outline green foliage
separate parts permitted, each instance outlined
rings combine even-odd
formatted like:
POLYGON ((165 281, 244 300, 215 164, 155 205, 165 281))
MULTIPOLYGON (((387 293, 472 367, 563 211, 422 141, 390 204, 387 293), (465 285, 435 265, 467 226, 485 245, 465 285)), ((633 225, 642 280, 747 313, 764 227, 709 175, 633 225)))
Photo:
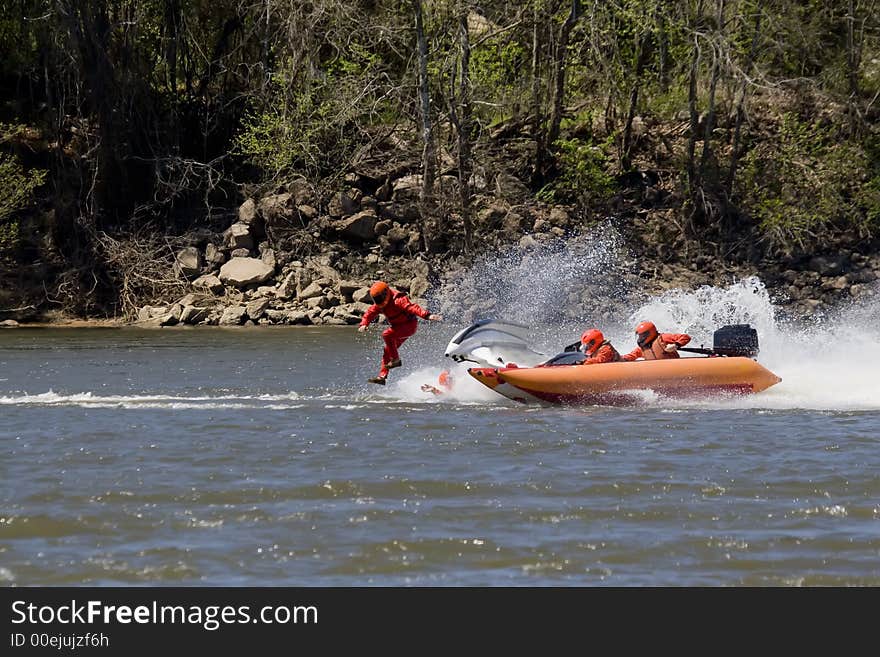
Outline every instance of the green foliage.
POLYGON ((352 59, 340 56, 330 62, 320 76, 308 80, 294 72, 283 72, 275 75, 266 98, 246 115, 236 139, 236 148, 271 178, 282 177, 293 170, 302 170, 314 175, 326 175, 335 173, 346 164, 359 144, 358 131, 377 121, 388 108, 387 102, 376 97, 379 93, 371 78, 380 60, 362 49, 353 49, 349 55, 360 53, 364 57, 352 59))
MULTIPOLYGON (((4 153, 0 153, 0 252, 14 249, 18 245, 20 233, 18 219, 14 216, 17 212, 25 208, 33 202, 33 192, 45 182, 46 170, 35 170, 25 171, 17 159, 4 153)), ((0 124, 0 143, 12 138, 22 127, 12 126, 0 124)))
POLYGON ((559 139, 555 144, 558 149, 557 164, 560 175, 536 194, 539 199, 548 202, 564 203, 601 204, 607 201, 614 192, 614 179, 608 172, 609 160, 607 152, 610 147, 610 141, 598 146, 590 140, 573 139, 559 139))
POLYGON ((782 244, 796 243, 802 246, 828 229, 855 230, 862 236, 874 234, 880 227, 880 165, 860 141, 839 141, 834 125, 802 122, 793 113, 785 113, 776 139, 759 144, 744 158, 741 185, 744 206, 758 221, 761 229, 771 241, 782 244))
POLYGON ((522 81, 522 70, 526 55, 521 44, 514 42, 502 42, 496 38, 472 50, 470 62, 470 70, 471 80, 475 87, 494 91, 493 95, 497 98, 508 92, 515 90, 522 81))

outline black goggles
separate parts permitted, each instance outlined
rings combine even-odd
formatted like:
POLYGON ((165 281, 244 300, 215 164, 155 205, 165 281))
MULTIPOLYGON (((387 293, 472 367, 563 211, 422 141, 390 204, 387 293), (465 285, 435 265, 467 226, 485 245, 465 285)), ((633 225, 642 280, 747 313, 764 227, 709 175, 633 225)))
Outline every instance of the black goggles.
POLYGON ((652 336, 650 331, 646 331, 637 334, 637 343, 639 347, 644 347, 649 345, 657 335, 652 336))

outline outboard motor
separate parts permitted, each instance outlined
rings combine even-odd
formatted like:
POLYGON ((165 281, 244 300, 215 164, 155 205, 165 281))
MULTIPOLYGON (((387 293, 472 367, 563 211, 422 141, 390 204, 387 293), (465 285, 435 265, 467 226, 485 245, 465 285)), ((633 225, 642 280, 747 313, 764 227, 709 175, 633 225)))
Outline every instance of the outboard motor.
POLYGON ((755 358, 759 352, 759 345, 757 331, 748 324, 735 324, 721 327, 714 332, 713 339, 713 350, 716 354, 724 356, 755 358))

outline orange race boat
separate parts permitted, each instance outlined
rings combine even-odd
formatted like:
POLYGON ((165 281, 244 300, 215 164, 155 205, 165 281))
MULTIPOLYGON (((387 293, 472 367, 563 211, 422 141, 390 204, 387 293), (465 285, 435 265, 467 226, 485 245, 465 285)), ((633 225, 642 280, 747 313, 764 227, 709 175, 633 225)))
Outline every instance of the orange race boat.
POLYGON ((638 401, 640 391, 648 391, 670 397, 692 397, 762 392, 782 380, 754 359, 758 352, 757 333, 747 325, 735 325, 724 327, 715 332, 715 342, 712 349, 680 349, 701 354, 705 357, 684 357, 675 359, 609 363, 580 366, 585 356, 573 348, 542 362, 528 364, 541 354, 525 347, 524 326, 484 319, 456 335, 448 346, 446 355, 458 361, 468 361, 483 365, 467 370, 472 377, 496 392, 515 401, 572 404, 630 404, 638 401), (518 358, 525 366, 521 366, 513 358, 518 358))

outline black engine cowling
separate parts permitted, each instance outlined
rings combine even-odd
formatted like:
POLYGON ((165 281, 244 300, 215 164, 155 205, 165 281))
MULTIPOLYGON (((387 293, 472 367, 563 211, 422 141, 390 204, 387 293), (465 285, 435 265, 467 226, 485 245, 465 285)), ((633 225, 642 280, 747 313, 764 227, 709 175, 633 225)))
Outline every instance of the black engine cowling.
POLYGON ((736 324, 721 327, 714 332, 713 339, 713 349, 717 354, 725 356, 737 356, 753 358, 759 354, 759 345, 757 331, 748 324, 736 324))

